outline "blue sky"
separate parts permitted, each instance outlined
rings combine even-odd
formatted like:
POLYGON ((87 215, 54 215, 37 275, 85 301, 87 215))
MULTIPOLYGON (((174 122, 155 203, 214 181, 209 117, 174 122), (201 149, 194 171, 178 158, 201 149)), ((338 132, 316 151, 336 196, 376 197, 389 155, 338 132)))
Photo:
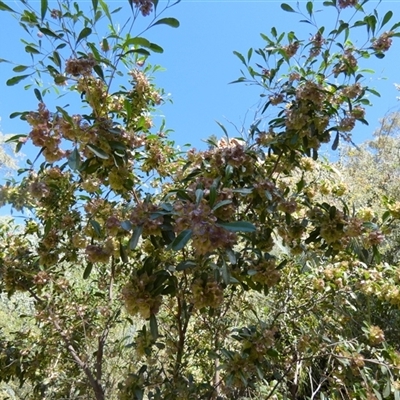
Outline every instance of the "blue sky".
MULTIPOLYGON (((172 95, 173 104, 164 106, 161 111, 167 122, 167 126, 175 131, 171 136, 179 145, 190 143, 196 147, 204 147, 202 140, 213 134, 221 136, 222 132, 215 122, 216 119, 226 125, 232 137, 237 135, 234 125, 240 129, 248 127, 253 119, 261 91, 259 87, 228 83, 239 77, 242 65, 237 57, 232 54, 234 50, 245 54, 250 47, 259 48, 265 45, 259 34, 262 32, 268 34, 274 25, 278 31, 294 30, 300 39, 308 39, 316 30, 311 26, 298 23, 299 15, 283 12, 278 1, 253 1, 183 0, 178 5, 170 9, 166 15, 177 18, 182 25, 177 29, 161 26, 156 27, 145 34, 147 38, 163 47, 164 53, 151 56, 149 62, 162 65, 167 70, 156 75, 156 84, 172 95)), ((390 109, 397 109, 399 104, 395 97, 400 94, 396 91, 393 84, 400 81, 398 58, 400 51, 400 39, 397 39, 384 60, 371 59, 366 61, 363 67, 375 69, 376 74, 368 76, 370 86, 381 92, 382 98, 371 98, 375 106, 367 109, 367 119, 370 123, 370 127, 358 126, 354 134, 356 144, 370 137, 380 118, 390 109)), ((0 63, 0 106, 1 128, 2 133, 28 133, 29 127, 18 119, 8 120, 9 113, 37 108, 37 101, 32 92, 26 92, 23 88, 25 81, 16 86, 7 87, 4 82, 13 75, 10 64, 0 63)), ((0 58, 29 62, 28 56, 23 53, 23 46, 19 40, 22 31, 9 13, 0 12, 0 58)), ((389 26, 400 19, 400 1, 385 1, 378 8, 380 16, 390 9, 395 13, 389 26)), ((320 2, 315 2, 314 8, 325 10, 317 15, 320 23, 332 26, 336 14, 333 8, 325 9, 320 2)), ((123 6, 128 10, 127 1, 106 1, 111 9, 123 6)), ((13 8, 18 2, 6 1, 13 8)), ((22 150, 29 155, 31 151, 27 148, 22 150)), ((296 2, 286 1, 295 7, 296 2)), ((373 5, 379 4, 371 1, 373 5)))

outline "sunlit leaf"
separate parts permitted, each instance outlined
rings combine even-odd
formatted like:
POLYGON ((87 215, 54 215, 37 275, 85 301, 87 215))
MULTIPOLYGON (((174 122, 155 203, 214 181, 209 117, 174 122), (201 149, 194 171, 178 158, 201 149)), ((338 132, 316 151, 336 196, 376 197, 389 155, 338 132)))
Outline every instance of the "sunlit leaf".
POLYGON ((130 250, 134 250, 136 248, 143 231, 143 226, 137 226, 134 231, 129 241, 129 246, 130 250))
POLYGON ((80 168, 81 162, 80 155, 78 150, 77 147, 75 147, 68 157, 68 164, 70 168, 74 171, 78 170, 80 168))
POLYGON ((98 157, 102 159, 108 159, 109 157, 109 155, 103 150, 96 146, 92 144, 87 144, 87 147, 98 157))

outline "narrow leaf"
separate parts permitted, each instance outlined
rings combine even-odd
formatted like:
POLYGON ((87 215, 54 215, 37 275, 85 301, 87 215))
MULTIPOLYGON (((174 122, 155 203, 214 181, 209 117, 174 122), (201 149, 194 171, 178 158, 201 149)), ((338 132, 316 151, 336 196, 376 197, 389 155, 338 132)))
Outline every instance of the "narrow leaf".
POLYGON ((91 224, 95 232, 98 236, 101 236, 101 228, 100 224, 96 221, 94 220, 90 220, 90 224, 91 224))
POLYGON ((202 199, 203 199, 204 191, 201 189, 197 189, 195 193, 196 195, 196 205, 199 205, 202 199))
POLYGON ((335 139, 332 145, 332 150, 336 150, 338 148, 339 142, 339 132, 337 132, 335 139))
POLYGON ((381 24, 381 28, 387 23, 389 22, 393 15, 393 12, 392 11, 388 11, 385 15, 383 19, 381 24))
POLYGON ((82 29, 82 30, 79 34, 78 38, 76 42, 76 45, 82 40, 87 37, 92 33, 92 29, 88 27, 86 27, 82 29))
POLYGON ((133 227, 132 228, 132 223, 130 221, 126 220, 124 221, 122 221, 120 225, 121 225, 121 228, 129 232, 131 231, 133 227))
POLYGON ((78 149, 75 147, 68 157, 68 164, 70 168, 74 171, 78 170, 80 166, 81 163, 80 156, 78 149))
POLYGON ((156 53, 162 53, 164 52, 163 48, 158 45, 154 43, 150 43, 150 47, 149 45, 150 50, 151 50, 156 53))
POLYGON ((142 234, 143 228, 143 226, 137 226, 134 231, 130 240, 129 241, 129 248, 130 250, 134 250, 136 247, 138 243, 139 239, 142 234))
POLYGON ((166 17, 168 18, 163 18, 155 22, 152 26, 158 25, 162 24, 167 25, 174 28, 178 28, 180 25, 179 21, 177 19, 170 17, 166 17))
POLYGON ((141 37, 133 37, 135 38, 130 38, 125 41, 123 45, 124 49, 125 48, 128 46, 135 45, 147 47, 150 47, 151 43, 150 41, 145 38, 141 37))
POLYGON ((41 17, 42 23, 45 18, 48 7, 48 0, 41 0, 41 17))
POLYGON ((15 72, 22 72, 29 68, 28 66, 20 65, 19 65, 13 68, 14 73, 15 72))
POLYGON ((25 51, 28 53, 35 54, 40 54, 40 51, 39 51, 34 47, 30 45, 28 45, 25 47, 25 51))
POLYGON ((89 262, 86 267, 83 274, 83 279, 87 279, 90 275, 91 271, 92 271, 93 263, 89 262))
POLYGON ((287 12, 295 12, 295 10, 289 5, 285 3, 282 3, 281 6, 282 9, 287 12))
POLYGON ((252 232, 256 231, 256 227, 252 224, 248 222, 244 221, 236 221, 238 222, 222 223, 223 222, 216 224, 219 226, 229 231, 236 232, 252 232))
POLYGON ((221 207, 226 206, 224 205, 232 204, 232 200, 226 199, 228 200, 223 200, 217 203, 212 209, 212 211, 214 211, 221 207))
POLYGON ((109 157, 109 155, 103 151, 103 150, 96 146, 91 144, 87 144, 87 147, 98 157, 102 159, 108 159, 109 157))
POLYGON ((157 340, 158 336, 158 327, 156 318, 154 314, 153 313, 150 317, 150 330, 153 340, 157 340))
POLYGON ((16 76, 7 80, 6 83, 7 86, 12 86, 17 84, 21 81, 25 79, 31 75, 22 75, 20 76, 16 76))
POLYGON ((39 102, 42 102, 43 104, 43 100, 41 92, 36 88, 34 89, 34 93, 39 102))
POLYGON ((190 239, 192 235, 192 231, 190 230, 184 230, 177 236, 171 244, 170 247, 171 248, 175 251, 178 251, 185 247, 185 246, 190 239))
POLYGON ((243 55, 240 53, 236 51, 233 51, 233 55, 234 53, 242 62, 246 67, 247 65, 247 64, 243 55))
POLYGON ((12 9, 2 1, 0 1, 0 11, 3 11, 16 12, 12 9))

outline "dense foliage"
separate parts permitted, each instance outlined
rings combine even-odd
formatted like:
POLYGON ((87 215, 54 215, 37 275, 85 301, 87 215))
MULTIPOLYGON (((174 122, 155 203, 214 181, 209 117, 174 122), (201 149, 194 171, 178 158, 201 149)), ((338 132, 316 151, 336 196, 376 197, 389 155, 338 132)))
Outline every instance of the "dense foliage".
MULTIPOLYGON (((18 149, 27 141, 38 148, 38 156, 20 171, 19 180, 10 180, 0 188, 1 202, 27 214, 24 224, 3 223, 0 232, 0 288, 11 315, 22 314, 15 322, 0 321, 0 378, 10 398, 127 399, 363 399, 400 398, 400 356, 398 345, 399 300, 397 258, 388 250, 396 241, 395 231, 400 216, 397 186, 372 192, 365 201, 361 192, 346 192, 346 185, 358 185, 354 167, 358 161, 350 149, 343 152, 343 162, 336 167, 317 160, 321 144, 331 142, 335 150, 341 141, 349 142, 356 122, 365 123, 365 108, 375 90, 366 86, 362 62, 372 56, 383 58, 397 32, 398 23, 386 30, 393 14, 391 10, 380 17, 376 8, 369 12, 369 1, 331 0, 322 6, 335 17, 332 29, 318 26, 313 2, 306 2, 304 12, 282 3, 283 12, 297 13, 315 31, 311 39, 299 39, 294 32, 262 35, 266 47, 237 55, 247 70, 237 81, 259 84, 265 102, 260 112, 274 115, 267 121, 255 121, 245 138, 229 138, 228 131, 222 140, 209 139, 208 150, 182 152, 169 140, 164 126, 153 128, 152 113, 164 101, 163 92, 155 87, 151 76, 158 70, 147 62, 151 52, 162 52, 162 47, 132 33, 140 16, 149 18, 148 29, 156 25, 179 26, 176 18, 160 16, 173 5, 169 1, 161 11, 157 0, 130 0, 130 15, 119 31, 113 21, 116 13, 102 0, 93 0, 89 10, 63 0, 53 9, 43 0, 38 11, 23 0, 20 12, 0 1, 0 9, 14 14, 30 39, 23 42, 32 64, 13 67, 18 74, 6 82, 11 86, 33 76, 36 84, 27 86, 40 102, 36 111, 13 113, 29 124, 29 134, 12 137, 18 149), (361 48, 352 42, 353 30, 364 35, 361 48), (107 23, 108 35, 99 35, 107 23)), ((375 172, 379 176, 387 159, 386 152, 375 172)))

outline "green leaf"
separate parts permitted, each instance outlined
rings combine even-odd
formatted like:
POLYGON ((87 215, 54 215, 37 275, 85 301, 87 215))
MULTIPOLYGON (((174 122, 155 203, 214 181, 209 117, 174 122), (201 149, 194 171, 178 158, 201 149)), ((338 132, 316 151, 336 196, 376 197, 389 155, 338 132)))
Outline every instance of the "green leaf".
POLYGON ((150 50, 151 50, 156 53, 163 53, 164 51, 162 47, 154 43, 150 43, 150 47, 149 45, 150 50))
POLYGON ((120 241, 120 255, 122 262, 126 263, 128 262, 128 258, 126 252, 126 250, 122 243, 120 241))
POLYGON ((188 261, 183 261, 179 263, 176 267, 176 271, 182 271, 192 267, 196 267, 198 265, 197 263, 193 261, 187 260, 188 261))
POLYGON ((389 22, 393 15, 393 12, 392 11, 388 11, 385 15, 383 19, 381 24, 381 28, 387 23, 389 22))
POLYGON ((102 159, 108 159, 109 157, 109 155, 101 149, 98 147, 92 144, 87 144, 87 147, 98 157, 102 159))
POLYGON ((101 228, 100 224, 96 221, 94 220, 90 220, 90 224, 91 224, 95 232, 98 236, 101 236, 101 228))
POLYGON ((212 211, 214 211, 221 207, 226 206, 224 205, 232 204, 232 200, 230 200, 226 199, 228 200, 223 200, 217 203, 212 209, 212 211))
POLYGON ((150 317, 150 330, 153 340, 157 340, 158 336, 158 327, 156 318, 154 314, 153 313, 150 317))
POLYGON ((34 89, 34 93, 39 102, 42 102, 43 104, 43 100, 41 92, 36 88, 34 89))
POLYGON ((210 207, 213 207, 214 204, 217 196, 217 189, 215 184, 212 184, 210 188, 209 199, 209 203, 210 207))
POLYGON ((57 111, 61 113, 66 121, 70 123, 73 127, 74 125, 74 123, 71 117, 62 107, 56 106, 57 111))
POLYGON ((48 0, 41 0, 41 17, 42 23, 45 18, 48 7, 48 0))
POLYGON ((143 230, 143 226, 141 225, 136 227, 129 241, 129 248, 130 250, 134 250, 135 249, 142 234, 143 230))
POLYGON ((247 65, 247 64, 243 55, 240 53, 236 51, 233 51, 233 54, 237 56, 246 67, 247 65))
MULTIPOLYGON (((22 138, 26 138, 28 136, 25 134, 17 134, 19 135, 15 135, 5 141, 5 143, 17 142, 21 141, 18 139, 22 138)), ((390 215, 390 212, 389 213, 390 215)))
POLYGON ((184 230, 178 235, 170 245, 169 247, 173 250, 176 251, 178 251, 184 248, 187 243, 190 239, 192 235, 192 230, 184 230))
POLYGON ((16 76, 7 80, 6 83, 7 86, 12 86, 17 84, 21 81, 25 79, 31 75, 22 75, 20 76, 16 76))
POLYGON ((28 53, 35 54, 41 54, 40 51, 39 51, 34 47, 30 45, 28 45, 25 47, 25 51, 28 53))
POLYGON ((202 200, 204 195, 204 191, 201 189, 196 189, 195 196, 196 194, 196 205, 199 205, 201 201, 202 200))
POLYGON ((223 131, 228 138, 228 133, 226 129, 223 124, 217 121, 215 121, 220 127, 223 131))
POLYGON ((92 29, 88 27, 84 27, 80 33, 79 32, 78 38, 76 42, 76 45, 82 40, 87 37, 92 33, 92 29))
POLYGON ((129 50, 123 54, 126 55, 132 53, 136 53, 148 56, 150 56, 150 52, 145 49, 141 48, 137 48, 139 49, 133 49, 129 50))
POLYGON ((0 11, 3 11, 16 12, 12 9, 2 1, 0 1, 0 11))
POLYGON ((337 132, 335 139, 332 145, 332 150, 334 150, 334 151, 338 148, 339 142, 339 132, 337 132))
POLYGON ((54 77, 54 82, 59 85, 63 85, 67 80, 68 82, 68 78, 66 76, 60 75, 58 75, 54 77))
POLYGON ((57 67, 61 68, 61 59, 58 52, 56 51, 53 52, 53 56, 52 58, 54 62, 57 67))
POLYGON ((104 81, 105 80, 104 76, 103 71, 100 65, 95 65, 93 68, 93 69, 96 73, 100 79, 104 81))
POLYGON ((131 231, 133 227, 131 222, 128 220, 124 220, 126 221, 122 221, 120 225, 121 225, 121 228, 129 232, 131 231))
POLYGON ((221 270, 223 280, 225 284, 225 285, 229 285, 231 282, 230 283, 231 274, 230 276, 230 271, 225 261, 223 261, 223 264, 221 270))
POLYGON ((147 47, 150 47, 151 43, 150 41, 145 38, 141 37, 133 37, 135 38, 130 38, 125 41, 123 45, 124 49, 125 48, 128 46, 135 45, 147 47))
POLYGON ((111 15, 109 11, 109 9, 105 1, 103 0, 99 0, 101 7, 104 12, 111 23, 112 23, 112 20, 111 15))
POLYGON ((308 1, 306 5, 306 8, 310 16, 312 15, 313 11, 313 5, 312 1, 308 1))
POLYGON ((92 0, 92 3, 93 11, 96 12, 98 7, 98 0, 92 0))
POLYGON ((15 72, 22 72, 29 68, 29 66, 19 65, 13 68, 14 73, 15 72))
POLYGON ((87 279, 90 275, 91 271, 92 271, 93 263, 89 262, 86 267, 83 274, 83 279, 87 279))
POLYGON ((223 223, 221 222, 217 224, 219 226, 229 231, 236 232, 254 232, 256 231, 256 227, 252 224, 250 222, 242 221, 236 221, 238 222, 223 223))
POLYGON ((180 25, 179 21, 177 19, 170 17, 166 17, 168 18, 163 18, 155 22, 152 26, 159 25, 164 24, 162 25, 167 25, 174 28, 178 28, 180 25))
POLYGON ((282 3, 281 6, 282 9, 287 12, 296 12, 291 6, 285 3, 282 3))
POLYGON ((75 147, 68 157, 68 164, 70 168, 74 171, 78 170, 80 168, 81 162, 80 155, 78 149, 75 147))
POLYGON ((60 39, 61 37, 62 36, 58 35, 51 30, 47 28, 41 27, 39 27, 39 31, 43 33, 44 35, 55 38, 60 39))

